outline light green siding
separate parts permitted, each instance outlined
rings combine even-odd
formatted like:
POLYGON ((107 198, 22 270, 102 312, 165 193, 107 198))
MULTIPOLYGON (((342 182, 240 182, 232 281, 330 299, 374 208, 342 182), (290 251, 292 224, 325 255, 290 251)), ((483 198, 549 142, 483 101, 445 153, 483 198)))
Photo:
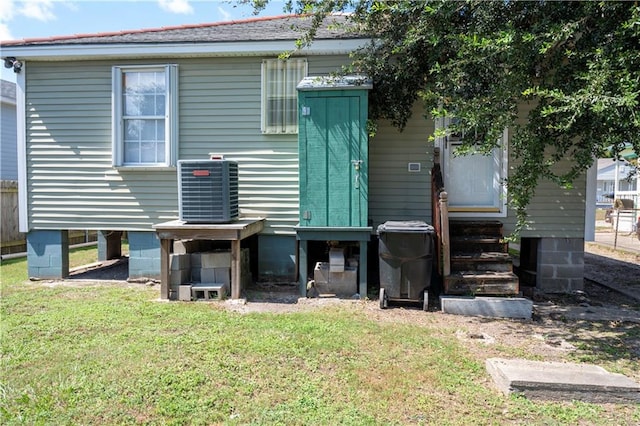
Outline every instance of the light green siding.
POLYGON ((388 123, 380 123, 376 134, 369 142, 369 217, 374 227, 389 220, 421 220, 431 224, 431 169, 433 165, 433 143, 428 141, 428 136, 433 133, 433 121, 425 119, 420 109, 416 108, 405 129, 401 133, 388 123), (420 172, 408 172, 408 163, 420 163, 420 172))
MULTIPOLYGON (((583 175, 574 185, 573 189, 561 189, 557 184, 547 181, 540 182, 536 190, 536 194, 527 209, 528 217, 528 225, 521 233, 521 237, 584 238, 586 187, 586 179, 583 175)), ((514 212, 510 210, 505 221, 505 231, 510 232, 514 230, 517 219, 514 212)))
MULTIPOLYGON (((176 169, 150 170, 114 169, 111 164, 111 69, 113 65, 178 63, 179 67, 179 159, 208 158, 209 153, 218 153, 239 162, 240 200, 240 214, 267 217, 266 234, 293 234, 292 227, 298 223, 298 168, 297 135, 263 135, 260 131, 260 66, 262 57, 175 60, 170 58, 144 61, 30 62, 27 79, 26 103, 27 107, 27 157, 29 224, 30 229, 86 229, 151 230, 152 224, 178 218, 176 169)), ((347 60, 343 57, 308 57, 310 75, 326 74, 336 70, 347 60)))
MULTIPOLYGON (((573 185, 573 189, 563 189, 556 184, 547 180, 539 182, 535 195, 527 208, 528 218, 528 225, 521 233, 522 237, 540 238, 544 237, 561 238, 584 238, 586 187, 586 176, 581 176, 573 185)), ((517 218, 513 210, 508 210, 508 218, 503 218, 505 233, 511 233, 515 228, 517 218)), ((520 105, 519 118, 519 124, 523 124, 533 105, 528 102, 524 102, 520 105)), ((571 159, 567 159, 557 165, 555 169, 556 173, 568 171, 571 166, 571 159)), ((514 168, 519 162, 510 151, 509 160, 509 174, 514 168)))
MULTIPOLYGON (((29 62, 26 78, 26 152, 29 229, 50 229, 151 230, 152 224, 178 218, 177 178, 175 169, 130 171, 111 167, 111 67, 115 65, 177 63, 179 67, 179 159, 207 158, 209 153, 218 153, 239 162, 241 215, 267 217, 265 234, 294 235, 293 227, 298 223, 298 158, 297 135, 263 135, 260 131, 260 65, 263 57, 239 57, 235 58, 162 59, 139 61, 109 61, 29 62)), ((430 174, 433 161, 433 146, 427 139, 433 130, 433 121, 424 117, 423 112, 418 108, 402 133, 386 123, 380 123, 376 136, 369 139, 369 220, 374 227, 388 220, 422 220, 431 223, 430 174), (420 172, 408 172, 408 163, 420 163, 420 172)), ((531 224, 522 236, 583 238, 585 181, 581 179, 572 190, 563 190, 548 182, 542 182, 529 209, 531 224)), ((349 59, 335 56, 309 57, 309 75, 325 75, 338 69, 349 59)), ((507 232, 513 229, 516 219, 510 210, 508 218, 502 218, 507 232)))

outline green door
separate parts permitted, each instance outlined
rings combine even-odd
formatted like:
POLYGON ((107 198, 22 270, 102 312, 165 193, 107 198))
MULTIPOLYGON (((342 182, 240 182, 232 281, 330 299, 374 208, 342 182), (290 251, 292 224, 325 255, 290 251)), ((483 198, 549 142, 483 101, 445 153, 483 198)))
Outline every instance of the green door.
POLYGON ((314 227, 356 227, 367 226, 368 212, 367 145, 366 122, 366 91, 319 91, 317 92, 302 92, 300 102, 299 146, 300 164, 300 225, 314 227))

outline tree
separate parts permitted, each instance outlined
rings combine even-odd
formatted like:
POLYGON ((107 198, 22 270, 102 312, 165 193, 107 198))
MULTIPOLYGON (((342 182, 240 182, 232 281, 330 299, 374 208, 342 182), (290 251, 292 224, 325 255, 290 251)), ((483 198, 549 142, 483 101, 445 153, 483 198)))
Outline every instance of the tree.
MULTIPOLYGON (((518 214, 518 232, 526 223, 526 208, 534 195, 538 182, 546 178, 566 188, 608 149, 616 157, 630 142, 636 153, 640 152, 640 7, 637 2, 503 1, 458 1, 288 0, 286 10, 313 15, 316 26, 330 12, 350 12, 351 29, 371 38, 371 43, 353 54, 351 70, 368 74, 373 80, 370 117, 374 120, 385 117, 401 130, 405 126, 415 102, 422 101, 433 117, 454 116, 458 119, 446 131, 466 134, 464 148, 488 152, 494 148, 505 126, 512 130, 511 152, 518 162, 506 182, 510 205, 518 214), (558 173, 556 163, 568 158, 573 162, 569 171, 558 173), (520 109, 525 102, 531 107, 527 112, 520 109)), ((300 42, 306 44, 313 42, 313 27, 300 42)), ((253 1, 259 8, 265 0, 253 1)))

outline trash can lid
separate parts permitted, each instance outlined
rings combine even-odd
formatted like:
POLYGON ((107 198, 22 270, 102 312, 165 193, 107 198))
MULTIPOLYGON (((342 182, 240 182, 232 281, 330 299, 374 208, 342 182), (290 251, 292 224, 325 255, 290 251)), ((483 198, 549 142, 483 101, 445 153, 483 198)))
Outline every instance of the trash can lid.
POLYGON ((423 221, 412 220, 410 221, 388 221, 384 223, 379 225, 377 229, 378 233, 385 232, 419 233, 433 233, 434 231, 433 226, 429 225, 423 221))

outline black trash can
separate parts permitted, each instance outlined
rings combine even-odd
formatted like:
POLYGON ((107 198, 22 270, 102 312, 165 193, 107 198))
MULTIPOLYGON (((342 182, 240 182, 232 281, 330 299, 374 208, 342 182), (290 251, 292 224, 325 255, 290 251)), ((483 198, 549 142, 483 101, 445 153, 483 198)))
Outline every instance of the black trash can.
POLYGON ((390 301, 423 302, 423 309, 427 310, 428 302, 428 290, 431 284, 434 250, 434 228, 422 221, 388 221, 378 226, 377 230, 379 241, 380 287, 380 307, 385 309, 390 301))

